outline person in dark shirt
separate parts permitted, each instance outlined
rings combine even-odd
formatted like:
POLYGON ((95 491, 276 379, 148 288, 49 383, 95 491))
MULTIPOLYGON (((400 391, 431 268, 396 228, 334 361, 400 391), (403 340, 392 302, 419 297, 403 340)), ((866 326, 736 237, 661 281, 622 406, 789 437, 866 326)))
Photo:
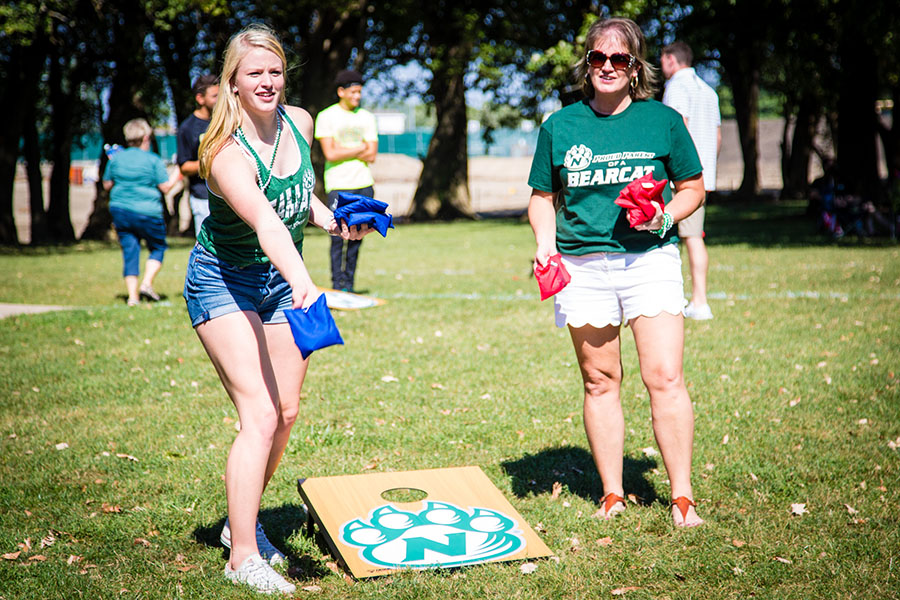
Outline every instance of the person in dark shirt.
POLYGON ((205 133, 218 96, 219 82, 215 75, 207 74, 198 77, 194 82, 192 88, 197 107, 179 126, 177 134, 177 162, 183 175, 189 179, 189 201, 194 223, 195 234, 199 234, 203 220, 209 215, 208 194, 205 180, 199 176, 198 150, 201 136, 205 133))

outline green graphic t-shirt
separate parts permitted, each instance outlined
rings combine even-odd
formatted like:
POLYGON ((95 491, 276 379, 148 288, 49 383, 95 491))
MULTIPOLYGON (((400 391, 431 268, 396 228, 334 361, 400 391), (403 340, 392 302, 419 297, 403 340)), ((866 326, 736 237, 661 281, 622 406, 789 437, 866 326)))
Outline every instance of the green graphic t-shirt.
MULTIPOLYGON (((294 173, 285 177, 272 176, 264 193, 269 202, 289 231, 298 252, 302 252, 303 232, 309 218, 310 205, 315 183, 315 176, 310 158, 310 150, 308 144, 283 109, 279 107, 279 113, 289 127, 300 150, 300 163, 294 173)), ((209 195, 210 216, 203 221, 197 241, 210 252, 230 265, 239 267, 269 262, 268 258, 260 247, 258 237, 251 227, 234 212, 225 200, 210 190, 209 195)), ((264 181, 269 177, 269 170, 252 149, 235 136, 235 140, 256 161, 258 172, 264 181)), ((281 143, 290 143, 288 132, 283 130, 281 143)))
MULTIPOLYGON (((662 239, 652 233, 632 229, 627 222, 625 210, 614 203, 621 190, 633 180, 652 172, 653 180, 679 181, 701 174, 702 167, 692 140, 679 113, 653 100, 635 101, 622 112, 614 115, 599 115, 585 100, 564 108, 550 116, 541 128, 528 182, 531 187, 540 191, 558 193, 557 224, 557 245, 560 252, 572 255, 583 255, 596 252, 645 252, 677 241, 674 228, 662 239)), ((667 204, 673 195, 668 185, 662 193, 667 204)))

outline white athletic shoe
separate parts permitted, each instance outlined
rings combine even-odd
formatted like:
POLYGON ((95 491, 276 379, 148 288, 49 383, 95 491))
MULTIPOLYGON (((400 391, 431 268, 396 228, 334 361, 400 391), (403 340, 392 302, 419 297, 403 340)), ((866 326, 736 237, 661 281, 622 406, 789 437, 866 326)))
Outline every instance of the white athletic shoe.
POLYGON ((693 303, 689 303, 684 311, 685 317, 697 320, 708 320, 713 319, 713 315, 708 304, 704 304, 696 307, 693 303))
POLYGON ((293 594, 296 590, 296 586, 288 581, 273 569, 271 565, 258 554, 247 557, 238 568, 233 570, 226 561, 224 572, 225 577, 235 583, 243 583, 253 588, 258 592, 268 594, 278 593, 293 594))
MULTIPOLYGON (((256 537, 257 548, 261 557, 271 565, 274 566, 285 562, 285 555, 274 546, 267 538, 261 524, 257 520, 255 533, 256 537)), ((220 541, 226 548, 231 549, 231 533, 228 519, 227 518, 220 536, 220 541)))

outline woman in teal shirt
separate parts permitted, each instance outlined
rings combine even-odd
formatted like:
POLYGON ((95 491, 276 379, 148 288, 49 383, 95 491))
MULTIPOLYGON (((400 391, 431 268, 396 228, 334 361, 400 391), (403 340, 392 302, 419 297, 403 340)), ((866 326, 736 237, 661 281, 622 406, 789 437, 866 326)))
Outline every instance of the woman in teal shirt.
POLYGON ((128 306, 137 305, 141 296, 153 301, 161 299, 152 287, 154 279, 160 270, 166 247, 166 229, 163 213, 163 197, 182 176, 176 168, 171 177, 167 176, 165 165, 159 157, 149 151, 152 129, 146 120, 138 118, 127 122, 123 129, 128 148, 113 155, 108 161, 102 178, 104 189, 110 192, 110 210, 123 254, 123 274, 126 285, 128 306), (149 252, 142 283, 138 286, 140 245, 142 239, 146 242, 149 252))

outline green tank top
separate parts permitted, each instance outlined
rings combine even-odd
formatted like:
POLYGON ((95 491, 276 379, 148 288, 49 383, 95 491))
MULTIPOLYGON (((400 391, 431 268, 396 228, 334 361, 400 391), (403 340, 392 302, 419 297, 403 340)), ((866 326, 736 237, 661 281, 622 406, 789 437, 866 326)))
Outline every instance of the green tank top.
MULTIPOLYGON (((203 221, 197 240, 203 247, 223 261, 233 266, 240 267, 270 262, 262 250, 257 236, 253 229, 234 212, 224 199, 209 190, 209 216, 203 221)), ((300 151, 300 163, 294 173, 284 178, 272 176, 264 193, 269 202, 289 231, 298 252, 302 252, 303 232, 309 218, 310 206, 316 178, 311 163, 309 146, 282 107, 278 107, 279 114, 291 129, 300 151)), ((257 171, 262 180, 257 182, 261 187, 269 177, 269 170, 256 153, 239 135, 233 134, 233 139, 255 161, 257 171)), ((290 141, 283 138, 281 144, 290 141)))

